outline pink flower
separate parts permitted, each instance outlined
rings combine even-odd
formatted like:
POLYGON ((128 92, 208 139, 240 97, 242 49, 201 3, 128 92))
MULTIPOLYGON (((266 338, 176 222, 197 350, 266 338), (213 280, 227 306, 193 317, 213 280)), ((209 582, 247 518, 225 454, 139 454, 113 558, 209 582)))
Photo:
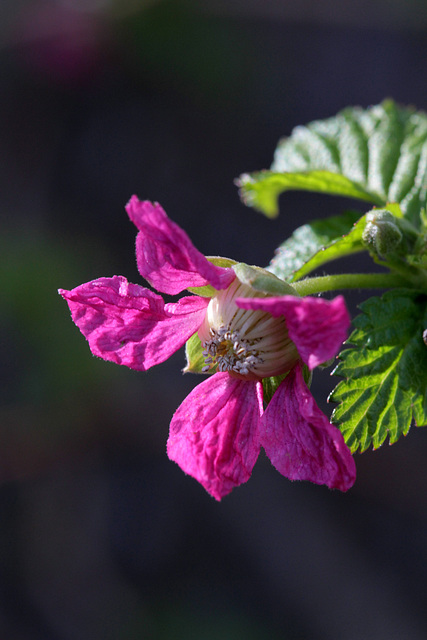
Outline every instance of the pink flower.
POLYGON ((185 289, 210 286, 211 297, 196 295, 185 296, 173 303, 165 303, 161 296, 144 287, 128 283, 124 277, 101 278, 60 293, 67 301, 74 321, 88 341, 93 355, 139 370, 145 370, 164 361, 192 338, 198 348, 203 372, 211 374, 188 395, 172 417, 167 447, 168 457, 201 483, 218 501, 236 486, 248 480, 262 446, 278 471, 292 480, 307 480, 346 492, 355 481, 355 464, 341 433, 319 409, 304 381, 303 362, 311 369, 335 356, 347 333, 349 318, 342 296, 330 301, 314 298, 302 298, 292 295, 272 295, 254 288, 237 277, 238 268, 218 266, 203 256, 193 245, 185 232, 168 218, 160 205, 140 201, 134 195, 125 209, 139 231, 136 242, 137 265, 141 274, 155 289, 167 294, 177 294, 185 289), (263 378, 280 383, 267 407, 263 407, 263 378))

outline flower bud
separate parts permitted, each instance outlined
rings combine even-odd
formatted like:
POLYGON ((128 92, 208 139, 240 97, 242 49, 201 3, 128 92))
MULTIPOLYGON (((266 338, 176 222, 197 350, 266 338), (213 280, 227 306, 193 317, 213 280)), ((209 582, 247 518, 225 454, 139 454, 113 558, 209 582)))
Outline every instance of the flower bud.
POLYGON ((363 242, 367 245, 369 249, 382 258, 396 251, 401 243, 403 238, 402 233, 397 223, 397 219, 388 210, 382 209, 372 211, 366 215, 366 225, 362 237, 363 242))

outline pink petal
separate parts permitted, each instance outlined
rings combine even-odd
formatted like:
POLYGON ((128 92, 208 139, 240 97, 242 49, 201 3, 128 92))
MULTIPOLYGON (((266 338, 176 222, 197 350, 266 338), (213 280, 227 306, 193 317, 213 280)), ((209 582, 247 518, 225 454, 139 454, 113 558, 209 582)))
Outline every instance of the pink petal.
POLYGON ((297 366, 288 374, 275 393, 262 418, 260 441, 272 463, 280 473, 292 480, 308 480, 318 484, 325 484, 329 487, 346 491, 353 485, 356 475, 355 463, 339 429, 331 424, 316 404, 303 379, 301 366, 297 366))
POLYGON ((127 213, 140 232, 137 237, 136 244, 137 263, 140 274, 157 290, 172 295, 179 293, 189 287, 203 286, 210 284, 217 289, 226 289, 236 277, 232 268, 217 267, 212 264, 196 249, 187 235, 178 225, 171 221, 158 203, 153 204, 147 201, 140 201, 134 194, 125 208, 127 213))
POLYGON ((203 321, 209 300, 196 296, 183 297, 176 303, 166 305, 160 296, 145 288, 129 283, 120 275, 112 278, 102 278, 79 286, 71 291, 59 290, 60 294, 67 300, 73 320, 87 339, 93 354, 107 360, 138 370, 145 370, 164 361, 182 346, 198 329, 203 321))
POLYGON ((289 336, 296 346, 303 361, 312 369, 336 355, 347 336, 350 323, 350 319, 343 296, 338 296, 331 301, 310 297, 301 298, 293 296, 281 296, 283 297, 259 298, 245 298, 237 299, 236 303, 239 307, 247 309, 262 309, 276 317, 283 315, 285 318, 289 336))
POLYGON ((194 477, 218 501, 236 486, 248 481, 259 453, 259 423, 262 410, 262 388, 259 382, 239 380, 224 372, 213 375, 197 386, 187 397, 177 410, 172 418, 167 449, 169 458, 177 462, 184 472, 194 477))

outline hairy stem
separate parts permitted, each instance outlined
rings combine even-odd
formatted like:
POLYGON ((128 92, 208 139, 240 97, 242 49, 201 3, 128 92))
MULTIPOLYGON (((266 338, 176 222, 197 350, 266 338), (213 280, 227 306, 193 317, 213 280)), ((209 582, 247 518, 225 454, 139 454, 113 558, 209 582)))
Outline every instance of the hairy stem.
POLYGON ((412 285, 407 279, 395 274, 373 274, 358 273, 354 274, 340 274, 309 278, 291 284, 301 296, 310 295, 323 292, 330 291, 350 289, 386 289, 412 285))

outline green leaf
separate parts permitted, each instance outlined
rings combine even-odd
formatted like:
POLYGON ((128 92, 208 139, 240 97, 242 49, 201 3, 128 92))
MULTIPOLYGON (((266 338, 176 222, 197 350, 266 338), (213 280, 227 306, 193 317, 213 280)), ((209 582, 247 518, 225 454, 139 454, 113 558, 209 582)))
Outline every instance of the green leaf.
POLYGON ((281 193, 290 190, 296 190, 309 191, 354 198, 380 205, 384 202, 378 194, 372 193, 343 176, 326 170, 317 170, 289 173, 280 173, 276 171, 264 170, 260 172, 249 174, 242 174, 237 181, 242 199, 245 205, 252 207, 262 212, 268 217, 274 218, 279 214, 278 198, 281 193))
POLYGON ((279 246, 273 259, 267 269, 280 278, 295 281, 313 270, 318 266, 328 261, 348 254, 363 249, 359 244, 359 229, 357 233, 357 240, 353 228, 353 235, 345 243, 343 236, 352 232, 353 225, 360 217, 360 212, 348 211, 341 215, 319 220, 315 220, 296 229, 290 238, 279 246), (330 251, 324 248, 332 244, 335 246, 330 251))
POLYGON ((355 346, 340 353, 340 362, 333 373, 344 377, 331 394, 330 400, 340 403, 332 413, 332 421, 338 425, 350 449, 364 451, 372 444, 374 449, 382 445, 388 434, 390 443, 396 442, 400 436, 408 433, 413 418, 418 426, 427 425, 427 347, 423 340, 423 333, 427 327, 427 295, 419 292, 403 289, 386 292, 381 298, 372 297, 361 305, 362 312, 354 321, 355 329, 348 341, 355 346))
POLYGON ((334 117, 295 128, 290 137, 280 141, 270 170, 242 175, 237 181, 242 201, 273 218, 278 212, 278 196, 289 189, 299 189, 357 198, 381 206, 389 202, 398 202, 405 216, 418 227, 420 223, 420 212, 427 202, 427 115, 409 108, 398 107, 391 99, 365 110, 358 108, 347 108, 334 117))

